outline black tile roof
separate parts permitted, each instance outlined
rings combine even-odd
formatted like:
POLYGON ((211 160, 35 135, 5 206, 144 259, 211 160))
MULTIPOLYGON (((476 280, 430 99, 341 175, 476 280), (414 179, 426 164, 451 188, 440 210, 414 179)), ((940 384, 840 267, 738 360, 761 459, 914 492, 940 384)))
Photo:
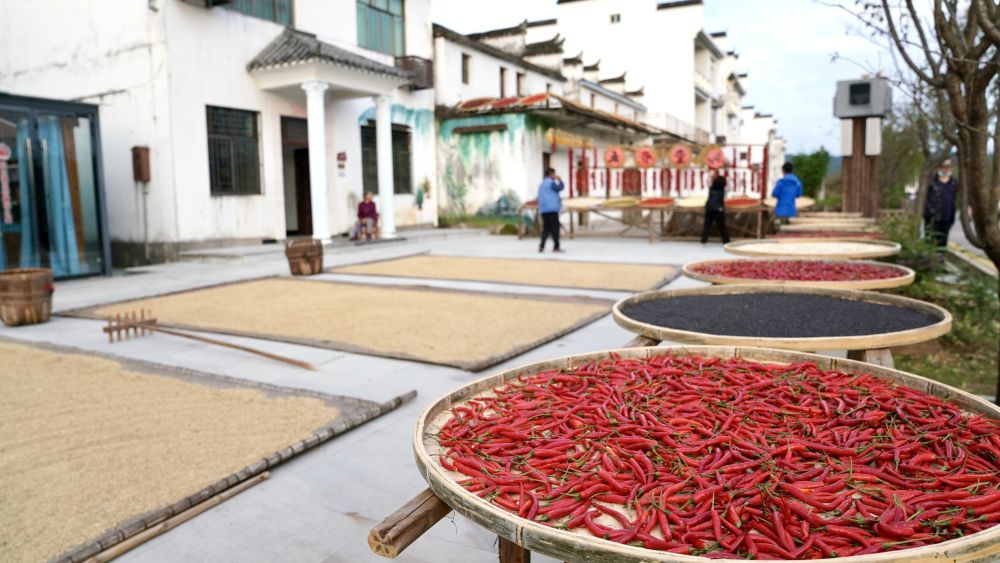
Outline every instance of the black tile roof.
POLYGON ((571 65, 582 64, 583 59, 582 58, 583 54, 582 51, 579 54, 573 57, 567 57, 563 59, 563 65, 571 65))
POLYGON ((525 20, 514 26, 510 27, 469 34, 468 35, 469 38, 476 40, 487 38, 498 37, 513 35, 525 34, 528 26, 527 20, 525 20))
POLYGON ((584 68, 585 71, 595 71, 599 70, 600 60, 598 60, 598 61, 590 65, 585 65, 584 68))
POLYGON ((557 18, 551 18, 551 19, 531 21, 526 22, 526 26, 530 28, 531 27, 535 27, 553 25, 557 23, 557 18))
POLYGON ((559 54, 563 53, 563 44, 566 39, 561 39, 558 34, 550 40, 526 44, 524 54, 526 56, 530 56, 550 54, 559 54))
POLYGON ((623 72, 621 76, 599 80, 599 84, 625 83, 626 77, 627 72, 623 72))
POLYGON ((314 35, 287 28, 283 32, 261 51, 247 66, 247 70, 251 71, 280 66, 299 64, 314 61, 319 61, 335 65, 347 67, 366 72, 410 80, 411 75, 408 71, 379 62, 321 41, 314 35))
POLYGON ((657 5, 657 9, 660 10, 681 7, 688 6, 699 5, 703 4, 703 0, 678 0, 671 2, 662 2, 657 5))

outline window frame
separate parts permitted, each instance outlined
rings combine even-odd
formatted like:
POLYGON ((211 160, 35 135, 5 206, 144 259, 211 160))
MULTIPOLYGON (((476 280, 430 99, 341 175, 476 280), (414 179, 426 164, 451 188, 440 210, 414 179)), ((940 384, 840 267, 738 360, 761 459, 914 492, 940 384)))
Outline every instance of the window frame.
POLYGON ((470 69, 471 55, 465 53, 461 53, 461 72, 462 84, 466 85, 470 85, 470 69))
MULTIPOLYGON (((392 141, 393 195, 411 195, 415 193, 413 182, 413 135, 410 127, 393 123, 391 130, 392 141), (408 159, 407 166, 396 166, 400 153, 405 153, 408 159), (400 186, 404 181, 404 175, 396 172, 405 170, 405 185, 400 186), (405 145, 406 149, 401 152, 398 147, 405 145)), ((371 193, 378 196, 378 167, 377 138, 376 123, 370 120, 360 126, 359 134, 361 138, 362 170, 362 193, 371 193), (371 146, 366 148, 364 138, 371 136, 371 146), (367 175, 365 169, 367 165, 372 167, 367 175), (370 178, 369 183, 365 183, 366 178, 370 178), (366 159, 366 152, 370 155, 366 159)))
POLYGON ((293 27, 295 23, 295 13, 294 0, 234 0, 233 2, 221 5, 222 7, 237 13, 271 22, 289 27, 293 27), (268 2, 271 6, 271 17, 267 17, 255 11, 262 5, 266 5, 268 2), (287 5, 287 22, 279 17, 282 5, 287 5))
POLYGON ((620 13, 610 14, 610 22, 611 24, 615 24, 620 23, 621 19, 621 15, 620 13))
POLYGON ((209 171, 209 188, 211 197, 243 196, 257 196, 264 195, 263 184, 263 162, 261 156, 261 115, 259 111, 221 106, 206 105, 205 115, 206 119, 206 154, 209 171), (255 186, 251 188, 242 188, 237 182, 236 150, 234 140, 247 140, 249 137, 243 137, 230 133, 213 133, 211 129, 211 120, 210 115, 213 110, 219 111, 244 113, 252 116, 254 146, 256 150, 252 153, 255 159, 254 174, 255 186), (213 174, 213 168, 217 170, 221 169, 221 165, 213 166, 213 140, 229 140, 228 158, 231 181, 233 186, 233 190, 226 190, 219 186, 218 173, 213 174))
POLYGON ((517 72, 515 80, 515 92, 518 97, 525 96, 524 92, 525 72, 517 72))
POLYGON ((406 52, 406 4, 404 0, 355 0, 356 28, 356 42, 359 47, 394 57, 404 56, 406 52), (381 37, 380 30, 383 19, 387 19, 389 25, 388 32, 388 50, 384 50, 381 44, 386 38, 381 37), (393 10, 398 4, 398 14, 393 10), (383 4, 385 9, 378 5, 383 4))
POLYGON ((506 98, 506 77, 507 69, 501 65, 499 68, 499 82, 500 87, 499 98, 506 98))

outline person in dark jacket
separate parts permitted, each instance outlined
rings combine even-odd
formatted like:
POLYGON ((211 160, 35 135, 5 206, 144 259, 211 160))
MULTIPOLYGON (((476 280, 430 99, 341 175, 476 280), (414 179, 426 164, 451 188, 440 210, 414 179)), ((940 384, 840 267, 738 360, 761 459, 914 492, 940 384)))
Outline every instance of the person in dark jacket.
POLYGON ((705 205, 703 228, 701 239, 702 244, 707 242, 709 233, 712 223, 715 223, 718 227, 723 243, 728 243, 730 240, 725 223, 725 206, 724 206, 726 186, 726 179, 716 171, 713 174, 712 182, 709 189, 708 198, 705 205))
POLYGON ((955 220, 956 208, 955 204, 957 189, 957 183, 952 175, 950 160, 945 160, 941 165, 928 189, 923 214, 925 225, 925 235, 932 240, 939 246, 946 246, 948 241, 948 234, 955 220))
POLYGON ((545 177, 539 186, 537 200, 542 222, 542 231, 539 252, 543 252, 547 240, 551 235, 554 245, 553 252, 563 252, 560 248, 560 229, 559 214, 561 210, 561 200, 559 192, 563 190, 564 184, 551 167, 545 170, 545 177))

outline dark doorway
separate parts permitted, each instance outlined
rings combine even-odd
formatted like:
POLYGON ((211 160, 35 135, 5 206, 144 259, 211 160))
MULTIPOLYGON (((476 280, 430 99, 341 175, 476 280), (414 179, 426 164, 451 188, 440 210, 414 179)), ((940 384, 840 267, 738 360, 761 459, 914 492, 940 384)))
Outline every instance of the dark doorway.
POLYGON ((290 236, 305 236, 312 235, 311 198, 307 120, 282 116, 281 120, 286 233, 290 236))
POLYGON ((552 166, 550 166, 551 160, 551 153, 547 152, 543 152, 542 159, 542 172, 541 176, 543 179, 546 175, 547 170, 552 166))

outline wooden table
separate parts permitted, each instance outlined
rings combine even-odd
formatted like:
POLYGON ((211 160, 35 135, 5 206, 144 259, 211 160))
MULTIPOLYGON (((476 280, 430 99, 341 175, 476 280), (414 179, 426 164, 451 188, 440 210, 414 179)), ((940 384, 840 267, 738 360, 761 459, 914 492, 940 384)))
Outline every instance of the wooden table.
MULTIPOLYGON (((765 237, 769 221, 770 210, 765 205, 754 206, 727 206, 725 210, 727 215, 727 228, 732 234, 760 239, 765 237), (741 215, 750 217, 747 225, 735 220, 741 215)), ((704 207, 675 206, 657 209, 650 208, 650 212, 646 218, 649 239, 651 243, 654 239, 655 229, 654 225, 655 211, 659 211, 660 219, 660 240, 679 235, 684 226, 676 224, 693 216, 704 216, 704 207)), ((700 223, 695 228, 700 234, 700 223)))

